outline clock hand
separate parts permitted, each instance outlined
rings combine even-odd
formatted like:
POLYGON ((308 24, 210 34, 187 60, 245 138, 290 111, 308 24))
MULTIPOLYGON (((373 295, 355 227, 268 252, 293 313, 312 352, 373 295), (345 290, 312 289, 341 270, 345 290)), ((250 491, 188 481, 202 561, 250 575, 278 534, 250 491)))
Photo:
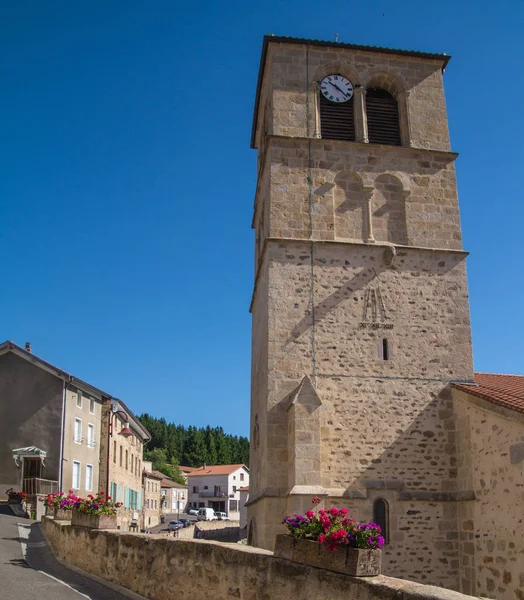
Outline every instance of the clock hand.
POLYGON ((348 94, 346 93, 340 88, 335 84, 331 82, 327 82, 329 83, 339 91, 340 91, 346 98, 348 94))

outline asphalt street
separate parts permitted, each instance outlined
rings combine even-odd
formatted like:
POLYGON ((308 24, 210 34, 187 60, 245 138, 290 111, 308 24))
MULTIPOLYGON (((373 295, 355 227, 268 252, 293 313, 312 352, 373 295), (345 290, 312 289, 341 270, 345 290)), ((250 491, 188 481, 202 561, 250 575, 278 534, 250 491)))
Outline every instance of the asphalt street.
POLYGON ((17 517, 0 514, 0 600, 62 600, 127 600, 131 597, 137 599, 141 597, 130 593, 125 595, 101 583, 65 567, 56 560, 50 551, 40 531, 38 523, 17 517))

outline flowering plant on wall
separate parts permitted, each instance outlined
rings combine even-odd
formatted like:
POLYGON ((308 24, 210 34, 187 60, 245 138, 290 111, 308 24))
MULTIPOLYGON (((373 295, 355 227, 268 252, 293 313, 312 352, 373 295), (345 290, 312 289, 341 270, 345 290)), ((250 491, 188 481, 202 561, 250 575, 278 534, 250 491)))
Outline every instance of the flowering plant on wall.
POLYGON ((17 491, 12 488, 10 488, 6 490, 6 496, 7 494, 9 500, 15 500, 20 502, 25 501, 27 501, 28 497, 27 493, 26 493, 22 491, 17 491))
POLYGON ((117 509, 123 504, 120 502, 114 502, 110 496, 105 496, 104 492, 98 492, 95 497, 90 493, 86 499, 80 498, 76 498, 75 502, 73 503, 72 508, 74 511, 86 514, 103 515, 117 515, 117 509))
POLYGON ((45 507, 52 509, 60 509, 71 510, 73 506, 78 499, 74 494, 74 492, 71 488, 66 496, 64 492, 62 491, 49 494, 44 498, 39 498, 39 501, 43 502, 45 507))
MULTIPOLYGON (((380 526, 374 523, 359 523, 353 518, 349 517, 347 509, 333 507, 327 510, 321 509, 317 513, 313 510, 307 511, 305 515, 286 516, 283 521, 292 536, 298 538, 315 540, 327 546, 329 550, 334 551, 340 546, 346 546, 363 549, 378 549, 383 546, 384 540, 380 526)), ((313 504, 320 504, 320 499, 314 497, 313 504)))

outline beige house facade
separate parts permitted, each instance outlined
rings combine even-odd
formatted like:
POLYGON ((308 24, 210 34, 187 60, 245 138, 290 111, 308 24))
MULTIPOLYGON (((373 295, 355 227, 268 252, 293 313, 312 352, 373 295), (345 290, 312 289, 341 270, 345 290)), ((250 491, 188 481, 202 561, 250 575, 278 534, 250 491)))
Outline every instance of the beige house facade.
MULTIPOLYGON (((284 532, 283 516, 308 510, 315 495, 321 498, 323 506, 346 506, 357 519, 380 521, 388 540, 382 552, 385 574, 476 594, 480 588, 490 597, 519 598, 523 575, 514 564, 505 574, 478 545, 508 547, 521 525, 501 526, 497 540, 479 531, 489 520, 477 500, 482 492, 493 516, 507 509, 518 524, 523 499, 518 500, 518 468, 501 457, 513 481, 506 496, 481 490, 488 480, 468 472, 480 468, 471 452, 480 442, 475 433, 465 437, 462 428, 480 418, 470 403, 456 398, 458 386, 477 387, 473 368, 468 295, 454 163, 457 156, 450 148, 442 75, 451 57, 444 55, 270 36, 264 39, 253 121, 252 146, 258 150, 258 178, 253 219, 255 231, 255 274, 252 301, 251 472, 248 507, 248 542, 272 550, 276 533, 284 532), (474 574, 483 560, 483 584, 474 574)), ((518 437, 519 418, 506 425, 508 445, 518 437)))
POLYGON ((162 502, 161 486, 163 474, 152 469, 152 463, 145 460, 143 472, 143 505, 141 510, 142 514, 142 528, 147 529, 160 523, 161 504, 162 502))
POLYGON ((175 514, 180 517, 186 510, 188 495, 188 489, 187 485, 182 485, 164 476, 164 478, 161 482, 161 509, 163 514, 175 514))
POLYGON ((103 420, 107 426, 107 435, 104 439, 108 439, 107 468, 107 477, 106 481, 107 491, 115 501, 123 503, 118 512, 118 527, 125 531, 139 529, 141 525, 141 514, 144 498, 142 485, 143 471, 143 451, 144 445, 150 438, 150 434, 132 412, 121 400, 113 398, 107 405, 107 418, 103 420))

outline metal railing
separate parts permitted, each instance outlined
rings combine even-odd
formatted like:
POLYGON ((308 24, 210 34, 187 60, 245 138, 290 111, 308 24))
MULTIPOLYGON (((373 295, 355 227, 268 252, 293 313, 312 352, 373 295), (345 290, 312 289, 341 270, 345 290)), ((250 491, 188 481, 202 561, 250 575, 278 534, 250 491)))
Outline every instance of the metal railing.
POLYGON ((40 494, 45 495, 54 493, 58 491, 58 481, 44 479, 38 478, 24 478, 23 481, 23 491, 30 495, 40 494))
POLYGON ((215 491, 202 491, 198 493, 199 497, 204 498, 225 498, 226 494, 223 492, 219 490, 215 491))

